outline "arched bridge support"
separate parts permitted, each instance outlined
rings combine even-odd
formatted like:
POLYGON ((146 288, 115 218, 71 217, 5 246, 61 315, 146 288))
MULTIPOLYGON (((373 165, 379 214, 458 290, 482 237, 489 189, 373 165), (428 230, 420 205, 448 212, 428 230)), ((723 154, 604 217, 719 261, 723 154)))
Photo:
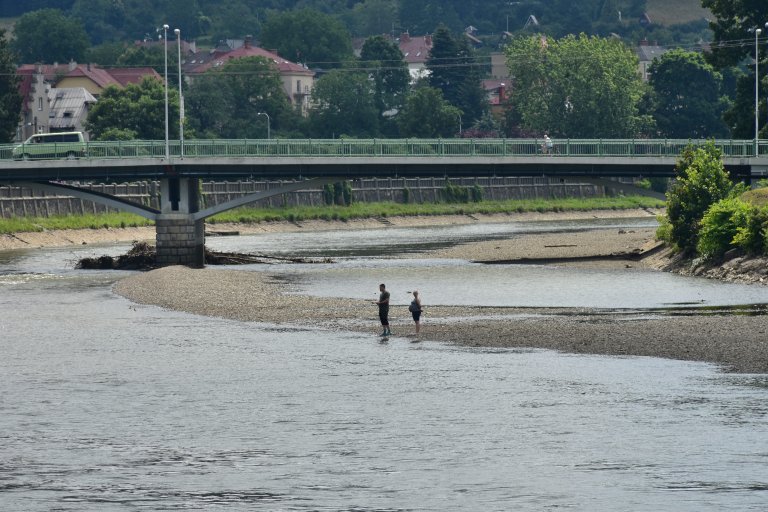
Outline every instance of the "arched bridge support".
POLYGON ((29 181, 17 182, 21 185, 48 192, 76 197, 142 216, 155 222, 156 230, 156 256, 158 266, 183 265, 201 269, 205 263, 205 218, 262 199, 289 192, 323 185, 340 179, 331 177, 301 180, 268 190, 257 192, 202 210, 200 178, 176 177, 160 178, 160 210, 107 194, 58 182, 37 182, 29 181))

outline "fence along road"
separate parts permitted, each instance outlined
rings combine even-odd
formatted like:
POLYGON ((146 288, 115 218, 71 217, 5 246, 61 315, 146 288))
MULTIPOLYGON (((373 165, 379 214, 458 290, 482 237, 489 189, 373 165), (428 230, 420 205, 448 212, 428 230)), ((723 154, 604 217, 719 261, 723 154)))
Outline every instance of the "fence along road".
MULTIPOLYGON (((13 160, 13 145, 0 146, 0 181, 29 180, 111 180, 160 179, 170 177, 203 178, 246 178, 264 179, 330 177, 347 179, 365 177, 492 176, 612 177, 623 176, 669 177, 674 175, 674 165, 685 146, 705 144, 703 140, 642 139, 556 140, 551 152, 542 152, 543 141, 539 139, 343 139, 324 140, 302 139, 189 140, 184 142, 183 158, 179 141, 170 142, 170 159, 165 158, 165 141, 87 142, 84 158, 49 160, 13 160)), ((723 152, 725 166, 737 178, 768 176, 768 140, 714 140, 714 144, 723 152)))

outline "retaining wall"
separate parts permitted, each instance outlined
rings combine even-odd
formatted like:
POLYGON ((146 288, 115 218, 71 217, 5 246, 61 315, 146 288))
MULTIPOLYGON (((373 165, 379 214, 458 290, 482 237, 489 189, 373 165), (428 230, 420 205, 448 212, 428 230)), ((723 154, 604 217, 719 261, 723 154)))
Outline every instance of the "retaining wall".
MULTIPOLYGON (((457 178, 449 180, 452 184, 467 187, 478 186, 483 189, 483 198, 490 200, 604 196, 604 187, 590 184, 566 183, 556 179, 525 177, 482 177, 478 178, 457 178)), ((48 194, 23 187, 2 186, 0 190, 0 218, 30 216, 45 217, 57 215, 100 213, 116 210, 92 202, 63 195, 48 194)), ((411 202, 434 202, 440 199, 440 193, 447 181, 441 178, 385 178, 351 180, 354 200, 362 202, 385 201, 403 202, 405 195, 409 193, 411 202)), ((250 193, 277 188, 288 182, 282 181, 236 181, 232 182, 203 182, 203 207, 214 206, 250 193)), ((159 208, 160 190, 159 182, 78 185, 84 188, 114 195, 151 207, 159 208)), ((323 190, 319 189, 308 189, 279 195, 254 202, 251 206, 264 207, 274 207, 324 204, 323 190)))

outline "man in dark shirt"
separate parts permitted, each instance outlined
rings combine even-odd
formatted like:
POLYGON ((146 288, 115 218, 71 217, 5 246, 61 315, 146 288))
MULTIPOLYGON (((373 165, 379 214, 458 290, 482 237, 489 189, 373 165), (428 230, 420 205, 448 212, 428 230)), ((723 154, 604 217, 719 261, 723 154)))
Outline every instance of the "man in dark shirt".
POLYGON ((392 335, 389 326, 388 317, 390 293, 386 289, 385 284, 381 283, 379 287, 380 293, 379 301, 375 302, 379 307, 379 316, 383 329, 381 336, 392 335))

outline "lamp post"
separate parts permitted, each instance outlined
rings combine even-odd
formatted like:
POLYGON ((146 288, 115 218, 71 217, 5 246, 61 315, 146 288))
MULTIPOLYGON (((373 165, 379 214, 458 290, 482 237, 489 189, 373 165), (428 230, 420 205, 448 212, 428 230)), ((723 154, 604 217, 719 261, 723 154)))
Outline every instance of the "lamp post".
POLYGON ((165 151, 166 161, 168 161, 170 156, 169 143, 169 118, 168 95, 168 73, 167 50, 167 33, 170 25, 164 24, 163 27, 164 51, 164 70, 165 92, 165 134, 165 151))
POLYGON ((177 38, 178 62, 178 72, 179 104, 179 125, 180 155, 183 159, 184 153, 184 120, 185 114, 184 107, 184 103, 182 91, 182 79, 181 56, 181 46, 180 29, 176 28, 174 32, 177 38))
POLYGON ((271 126, 270 128, 271 123, 270 116, 265 112, 258 112, 256 116, 261 115, 266 116, 267 120, 267 139, 271 139, 271 135, 270 130, 271 132, 271 126))
POLYGON ((757 156, 758 149, 759 117, 759 75, 758 71, 759 67, 759 55, 758 38, 762 31, 760 28, 755 28, 754 32, 755 34, 755 153, 757 156))
POLYGON ((462 136, 462 117, 460 113, 458 115, 457 113, 459 125, 459 138, 463 137, 462 136))
MULTIPOLYGON (((768 33, 768 22, 766 22, 765 25, 766 32, 768 33)), ((767 103, 768 105, 768 100, 767 103)))

